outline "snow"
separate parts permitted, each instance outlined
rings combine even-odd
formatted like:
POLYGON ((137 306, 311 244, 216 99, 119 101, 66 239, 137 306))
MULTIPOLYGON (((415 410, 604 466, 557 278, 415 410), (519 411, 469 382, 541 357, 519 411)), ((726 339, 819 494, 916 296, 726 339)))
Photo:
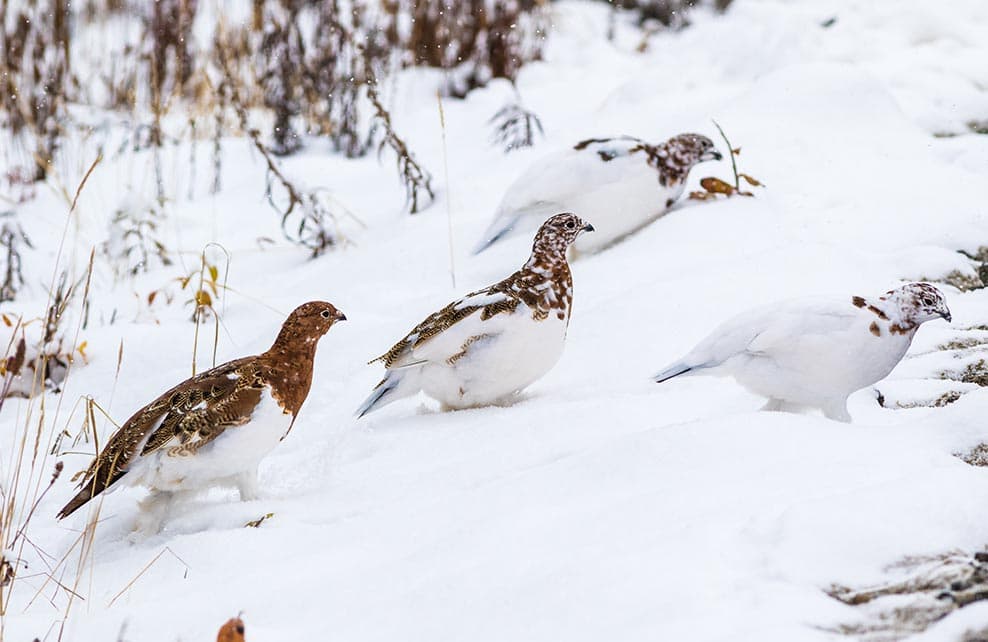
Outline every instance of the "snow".
MULTIPOLYGON (((111 640, 126 623, 125 640, 209 640, 226 619, 243 611, 249 640, 828 640, 829 630, 860 615, 824 593, 827 586, 878 583, 901 557, 983 547, 988 541, 988 476, 953 456, 986 440, 987 389, 966 385, 961 399, 943 408, 881 408, 868 388, 850 397, 851 425, 812 416, 757 412, 763 401, 729 380, 704 377, 658 387, 648 379, 733 314, 798 295, 876 295, 908 279, 972 270, 959 250, 988 245, 988 138, 967 132, 966 121, 988 117, 988 48, 982 34, 988 6, 979 0, 897 3, 736 0, 724 17, 697 10, 688 30, 654 36, 639 54, 640 33, 622 21, 615 44, 606 43, 606 7, 577 1, 556 4, 544 61, 524 68, 517 84, 526 106, 540 116, 547 136, 534 148, 506 154, 488 145, 486 121, 512 94, 498 81, 460 101, 444 99, 445 147, 436 102, 437 72, 408 71, 396 83, 394 125, 440 186, 438 203, 415 217, 402 214, 403 192, 387 157, 346 160, 317 139, 282 164, 287 175, 319 187, 361 220, 340 219, 350 243, 315 260, 283 240, 277 216, 263 200, 264 164, 243 139, 225 139, 221 193, 212 196, 209 143, 197 145, 197 172, 190 176, 187 144, 163 152, 167 202, 158 233, 175 261, 135 277, 117 274, 100 250, 120 203, 152 201, 155 179, 148 152, 106 153, 70 216, 65 198, 44 186, 18 216, 38 249, 25 254, 26 291, 3 312, 39 316, 64 230, 62 260, 80 275, 97 246, 86 340, 89 363, 76 362, 61 394, 47 396, 46 431, 80 431, 83 396, 90 395, 118 422, 190 373, 194 326, 178 279, 199 268, 204 245, 219 242, 230 254, 227 294, 220 300, 219 362, 263 351, 285 315, 304 300, 328 299, 348 316, 320 341, 313 388, 291 433, 260 466, 260 500, 240 503, 235 491, 217 490, 175 510, 163 533, 135 545, 126 540, 142 494, 127 489, 104 498, 92 556, 81 576, 62 640, 111 640), (752 198, 686 203, 616 247, 574 263, 574 308, 563 357, 515 406, 440 413, 434 402, 405 400, 355 423, 352 412, 380 378, 380 367, 365 365, 429 312, 506 276, 526 260, 531 239, 509 238, 478 257, 468 256, 505 190, 532 161, 584 138, 626 134, 657 141, 686 130, 703 133, 719 144, 712 117, 742 149, 739 168, 767 184, 752 198), (447 211, 452 224, 456 284, 451 284, 447 211), (273 512, 258 529, 242 525, 273 512)), ((55 576, 73 587, 85 510, 60 524, 52 516, 73 491, 68 477, 88 464, 91 442, 62 455, 66 470, 31 522, 31 540, 55 560, 42 559, 31 547, 4 623, 9 640, 55 639, 68 597, 37 573, 69 554, 55 576)), ((923 325, 906 360, 878 388, 908 400, 942 395, 944 366, 966 364, 932 351, 968 327, 988 323, 988 289, 963 294, 943 285, 955 321, 923 325)), ((106 124, 93 139, 70 146, 60 180, 71 193, 94 158, 100 136, 116 151, 124 127, 106 115, 80 115, 106 124)), ((25 418, 39 402, 9 399, 0 418, 0 477, 6 485, 25 418)), ((978 604, 945 618, 917 640, 952 640, 988 618, 978 604)), ((200 328, 198 365, 211 365, 213 320, 200 328)), ((730 177, 727 161, 699 165, 687 192, 704 176, 730 177)), ((228 263, 215 247, 206 251, 223 274, 228 263)), ((114 426, 98 418, 102 444, 114 426)))

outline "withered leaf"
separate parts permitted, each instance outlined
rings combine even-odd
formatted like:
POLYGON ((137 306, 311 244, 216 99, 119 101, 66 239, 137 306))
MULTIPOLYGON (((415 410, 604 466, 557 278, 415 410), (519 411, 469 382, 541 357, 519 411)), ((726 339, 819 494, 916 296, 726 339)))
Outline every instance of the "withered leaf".
POLYGON ((245 523, 244 527, 254 528, 258 528, 264 521, 273 517, 275 513, 271 512, 261 516, 258 519, 249 521, 245 523))
POLYGON ((26 346, 25 340, 22 335, 19 341, 13 355, 7 359, 5 368, 7 373, 8 372, 15 376, 19 374, 25 362, 26 346))
POLYGON ((761 182, 747 174, 743 173, 739 173, 738 176, 742 178, 752 186, 764 186, 761 182))
POLYGON ((739 156, 741 152, 741 146, 734 148, 731 151, 734 156, 739 156))
POLYGON ((708 177, 701 179, 700 184, 707 192, 724 194, 730 196, 736 189, 731 185, 720 179, 715 177, 708 177))
POLYGON ((240 616, 229 620, 222 626, 217 635, 217 642, 245 642, 245 626, 240 616))
POLYGON ((212 298, 209 293, 204 290, 197 290, 195 297, 195 301, 198 306, 208 307, 212 305, 212 298))

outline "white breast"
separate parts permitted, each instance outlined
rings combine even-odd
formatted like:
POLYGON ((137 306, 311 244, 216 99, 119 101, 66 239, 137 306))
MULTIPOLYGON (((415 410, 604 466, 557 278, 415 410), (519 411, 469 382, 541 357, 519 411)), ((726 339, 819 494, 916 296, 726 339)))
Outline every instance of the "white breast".
POLYGON ((142 485, 157 490, 197 490, 223 482, 243 473, 254 471, 261 460, 274 449, 290 426, 292 417, 284 412, 266 388, 259 403, 247 424, 227 428, 220 436, 194 453, 189 455, 169 454, 173 444, 167 445, 146 457, 142 457, 132 465, 124 479, 131 485, 142 485))
POLYGON ((453 362, 434 360, 422 368, 421 376, 422 390, 451 408, 464 408, 491 404, 505 399, 536 381, 553 367, 562 354, 567 325, 566 320, 558 318, 554 311, 543 321, 533 320, 530 309, 521 304, 514 313, 497 315, 483 323, 483 332, 489 336, 472 342, 466 355, 453 362))

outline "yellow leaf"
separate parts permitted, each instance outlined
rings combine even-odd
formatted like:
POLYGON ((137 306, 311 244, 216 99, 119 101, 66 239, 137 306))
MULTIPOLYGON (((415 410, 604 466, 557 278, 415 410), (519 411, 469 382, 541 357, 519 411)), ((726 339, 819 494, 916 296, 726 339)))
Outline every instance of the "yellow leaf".
POLYGON ((742 178, 752 186, 764 186, 761 182, 754 178, 749 175, 743 173, 739 173, 738 176, 742 178))
POLYGON ((3 323, 8 327, 12 327, 13 323, 12 322, 6 313, 5 313, 1 315, 3 323))
POLYGON ((218 278, 218 269, 215 265, 211 265, 208 267, 211 280, 215 283, 218 278))
POLYGON ((195 297, 196 305, 204 307, 208 307, 212 305, 212 298, 209 293, 203 290, 197 290, 195 297))
POLYGON ((727 195, 731 195, 735 190, 733 186, 718 178, 714 177, 708 177, 702 179, 700 182, 702 187, 707 191, 713 193, 719 193, 727 195))

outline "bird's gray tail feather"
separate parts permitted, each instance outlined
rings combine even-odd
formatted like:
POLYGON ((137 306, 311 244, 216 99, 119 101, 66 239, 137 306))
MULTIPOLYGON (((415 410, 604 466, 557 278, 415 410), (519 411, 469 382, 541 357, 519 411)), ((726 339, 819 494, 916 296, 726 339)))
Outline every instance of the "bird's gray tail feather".
POLYGON ((677 362, 655 375, 653 378, 657 384, 689 372, 695 369, 697 367, 687 365, 681 362, 677 362))
POLYGON ((476 244, 472 250, 472 255, 477 255, 484 251, 511 232, 521 216, 517 214, 505 223, 490 226, 485 232, 480 241, 476 244))
POLYGON ((388 370, 383 380, 376 386, 372 392, 356 411, 356 417, 359 418, 399 399, 412 395, 419 391, 419 387, 414 385, 411 380, 415 376, 407 370, 388 370))

